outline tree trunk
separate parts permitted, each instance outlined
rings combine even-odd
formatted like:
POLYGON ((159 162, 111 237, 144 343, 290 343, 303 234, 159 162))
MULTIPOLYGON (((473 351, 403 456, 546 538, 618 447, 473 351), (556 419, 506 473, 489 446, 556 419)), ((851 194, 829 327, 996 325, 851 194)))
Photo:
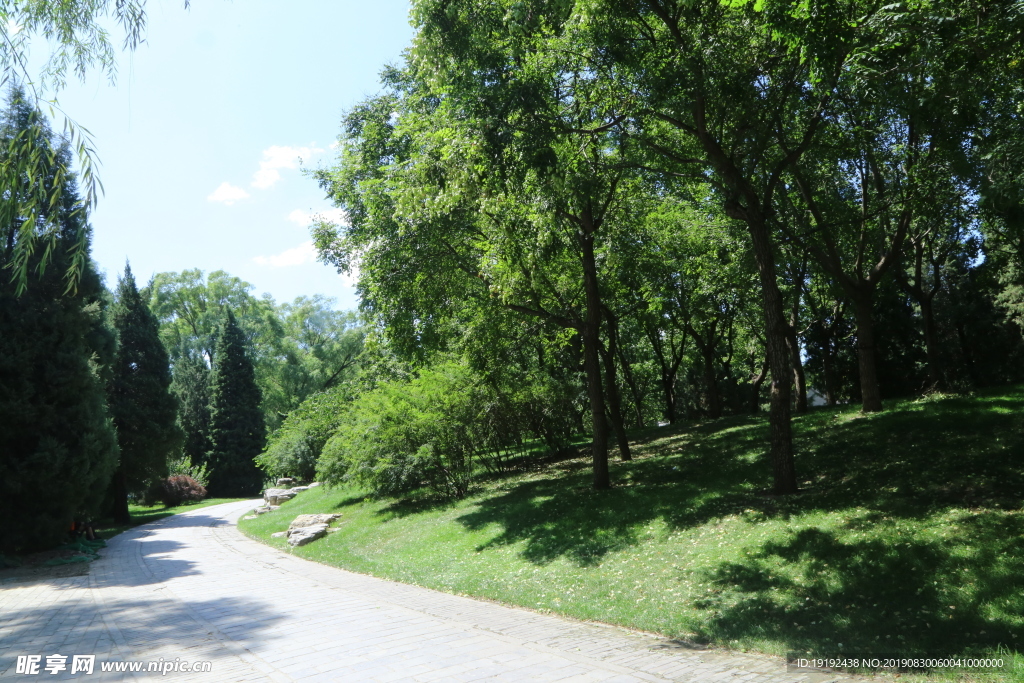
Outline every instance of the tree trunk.
POLYGON ((714 355, 712 350, 704 355, 704 368, 703 373, 707 393, 709 417, 712 419, 720 418, 722 413, 721 402, 717 386, 717 381, 714 366, 714 355))
POLYGON ((676 419, 675 375, 663 371, 661 375, 661 382, 663 393, 663 397, 665 404, 665 419, 670 424, 674 424, 676 419))
POLYGON ((646 427, 643 412, 643 400, 638 386, 633 375, 631 366, 620 349, 619 358, 623 371, 624 380, 629 388, 633 398, 636 415, 637 426, 642 429, 646 427))
POLYGON ((591 410, 593 434, 592 453, 594 484, 595 489, 607 489, 611 487, 608 460, 608 427, 605 417, 605 404, 602 385, 600 351, 601 305, 594 248, 593 231, 583 231, 579 232, 586 303, 586 316, 581 331, 584 350, 584 361, 588 382, 588 392, 591 410))
POLYGON ((918 301, 921 308, 929 378, 932 391, 941 391, 945 389, 943 375, 941 369, 935 329, 933 302, 932 296, 925 295, 918 301))
POLYGON ((790 388, 791 364, 787 341, 789 326, 784 313, 783 298, 778 286, 770 232, 762 217, 751 211, 744 211, 744 218, 750 235, 762 290, 762 303, 766 324, 766 341, 767 357, 771 374, 769 423, 770 435, 770 458, 772 466, 774 483, 774 493, 780 495, 797 493, 797 483, 793 453, 790 409, 790 388))
POLYGON ((751 383, 752 394, 751 395, 750 411, 753 415, 759 412, 760 404, 760 389, 768 374, 769 367, 767 361, 765 361, 758 375, 754 376, 751 383))
POLYGON ((882 404, 877 376, 876 359, 876 347, 873 327, 872 304, 872 297, 870 293, 861 293, 854 301, 856 325, 859 370, 862 399, 862 412, 868 413, 882 411, 882 404))
POLYGON ((801 357, 795 327, 791 324, 788 336, 788 345, 792 360, 793 375, 795 392, 794 396, 795 402, 795 409, 798 414, 806 413, 808 409, 808 403, 806 387, 806 379, 801 357))
POLYGON ((128 504, 128 496, 126 475, 122 467, 119 466, 111 482, 112 505, 111 510, 111 515, 115 524, 131 524, 131 519, 128 504))
POLYGON ((608 349, 603 354, 605 369, 605 385, 608 406, 620 453, 620 458, 623 462, 632 460, 631 452, 623 421, 621 409, 621 397, 618 389, 615 357, 617 353, 617 321, 609 312, 608 316, 608 349))
POLYGON ((710 322, 707 340, 703 339, 696 329, 688 322, 686 326, 686 330, 694 341, 697 346, 703 361, 703 378, 708 415, 712 420, 721 417, 721 402, 717 384, 715 369, 717 331, 718 319, 710 322))
POLYGON ((825 389, 825 401, 828 406, 833 406, 837 403, 835 371, 834 346, 832 342, 832 336, 829 332, 822 346, 822 354, 823 370, 825 389))

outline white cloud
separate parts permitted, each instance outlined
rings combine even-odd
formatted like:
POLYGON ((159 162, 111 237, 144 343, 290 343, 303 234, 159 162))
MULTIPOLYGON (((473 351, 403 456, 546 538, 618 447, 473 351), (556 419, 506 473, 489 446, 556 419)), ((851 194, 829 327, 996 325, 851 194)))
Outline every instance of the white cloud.
POLYGON ((274 145, 262 151, 263 158, 260 162, 260 169, 254 173, 251 185, 259 189, 267 189, 274 185, 281 177, 279 169, 296 169, 302 160, 307 160, 323 152, 324 150, 313 146, 297 147, 274 145))
POLYGON ((294 210, 288 214, 287 220, 303 227, 311 225, 314 221, 323 220, 333 223, 343 223, 345 220, 345 215, 342 209, 338 208, 334 208, 310 213, 299 209, 294 210))
POLYGON ((221 202, 230 206, 236 201, 247 198, 250 196, 246 191, 239 187, 234 186, 227 182, 223 182, 214 192, 207 197, 208 201, 221 202))
POLYGON ((297 266, 315 262, 317 254, 312 241, 307 241, 298 246, 284 251, 279 254, 268 256, 257 256, 252 260, 259 265, 276 268, 297 266))

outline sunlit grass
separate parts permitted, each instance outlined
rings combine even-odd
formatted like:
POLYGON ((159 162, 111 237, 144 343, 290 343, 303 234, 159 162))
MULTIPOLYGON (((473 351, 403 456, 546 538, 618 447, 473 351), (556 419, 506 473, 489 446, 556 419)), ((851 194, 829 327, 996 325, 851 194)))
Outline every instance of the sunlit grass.
MULTIPOLYGON (((284 549, 284 539, 268 539, 302 512, 342 512, 339 531, 294 553, 307 558, 378 576, 581 618, 614 623, 703 643, 775 654, 945 656, 1019 651, 1024 633, 1024 390, 1017 388, 971 397, 951 397, 891 404, 884 413, 862 417, 855 406, 815 411, 794 421, 802 494, 785 499, 769 495, 770 475, 765 455, 766 425, 761 417, 733 417, 709 423, 647 431, 635 437, 635 462, 613 464, 614 490, 593 492, 586 457, 558 463, 546 470, 493 480, 465 500, 453 503, 425 500, 372 500, 355 490, 310 490, 273 513, 242 523, 243 531, 284 549)), ((1020 657, 1011 665, 1019 671, 983 680, 1022 680, 1020 657)))

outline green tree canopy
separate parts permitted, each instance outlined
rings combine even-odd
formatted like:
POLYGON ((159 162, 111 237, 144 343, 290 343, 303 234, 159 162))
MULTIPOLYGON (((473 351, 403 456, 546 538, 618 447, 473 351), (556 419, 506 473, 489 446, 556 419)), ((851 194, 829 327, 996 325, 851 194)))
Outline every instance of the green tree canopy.
POLYGON ((178 402, 170 390, 171 376, 169 356, 160 339, 158 322, 141 297, 130 267, 126 265, 124 275, 119 279, 111 314, 112 323, 119 340, 118 348, 107 390, 109 407, 117 428, 121 457, 112 485, 113 515, 117 522, 129 522, 128 494, 140 492, 156 479, 167 476, 167 461, 180 447, 183 435, 176 423, 178 402))

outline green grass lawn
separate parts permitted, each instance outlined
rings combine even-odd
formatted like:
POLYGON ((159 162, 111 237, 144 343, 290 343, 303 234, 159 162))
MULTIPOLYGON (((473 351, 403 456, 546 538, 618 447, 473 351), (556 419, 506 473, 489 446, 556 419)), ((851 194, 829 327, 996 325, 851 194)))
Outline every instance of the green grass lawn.
POLYGON ((244 498, 211 498, 196 503, 186 504, 174 507, 167 507, 161 504, 146 506, 130 504, 129 509, 131 517, 131 524, 125 525, 116 525, 110 518, 96 521, 94 528, 99 538, 108 539, 120 533, 136 526, 168 517, 179 513, 219 504, 244 500, 244 498))
POLYGON ((340 531, 293 552, 299 556, 369 574, 575 617, 613 623, 704 643, 776 654, 930 656, 1009 653, 1016 671, 981 679, 1024 681, 1024 661, 1014 655, 1024 643, 1024 386, 970 396, 889 403, 886 412, 863 417, 856 406, 816 410, 793 421, 802 494, 782 499, 766 494, 771 480, 766 453, 767 425, 763 417, 739 417, 652 430, 634 436, 634 462, 613 464, 613 491, 592 491, 587 457, 564 461, 538 471, 484 482, 468 499, 450 503, 426 500, 378 500, 351 489, 310 489, 274 512, 240 524, 245 533, 283 549, 285 540, 268 538, 302 512, 341 512, 340 531))

